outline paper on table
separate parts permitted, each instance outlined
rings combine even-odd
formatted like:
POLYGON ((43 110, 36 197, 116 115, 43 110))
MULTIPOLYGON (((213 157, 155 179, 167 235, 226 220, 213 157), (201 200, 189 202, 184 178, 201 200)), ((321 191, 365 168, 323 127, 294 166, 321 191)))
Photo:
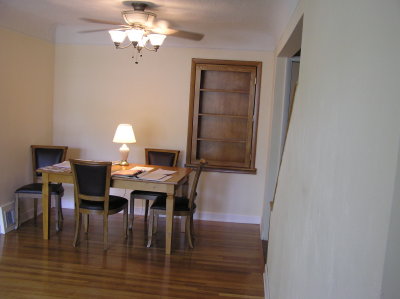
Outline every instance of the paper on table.
POLYGON ((169 175, 174 173, 177 171, 162 169, 158 169, 154 172, 156 172, 160 174, 169 175))
POLYGON ((113 172, 112 175, 121 176, 125 176, 132 177, 137 176, 141 174, 143 174, 153 169, 152 167, 144 167, 136 166, 132 168, 125 170, 121 170, 113 172))
POLYGON ((168 180, 173 176, 169 175, 163 176, 146 175, 145 177, 139 178, 140 180, 151 181, 163 182, 168 180))
POLYGON ((70 163, 69 161, 64 161, 64 162, 56 164, 43 167, 39 168, 42 170, 50 171, 55 172, 64 172, 69 171, 71 170, 70 163))
POLYGON ((55 167, 66 168, 71 168, 70 163, 69 161, 64 161, 62 162, 57 164, 51 165, 55 167))
POLYGON ((171 178, 171 174, 175 173, 176 171, 167 170, 163 169, 158 169, 152 172, 143 174, 138 176, 140 179, 144 180, 161 181, 165 181, 171 178))

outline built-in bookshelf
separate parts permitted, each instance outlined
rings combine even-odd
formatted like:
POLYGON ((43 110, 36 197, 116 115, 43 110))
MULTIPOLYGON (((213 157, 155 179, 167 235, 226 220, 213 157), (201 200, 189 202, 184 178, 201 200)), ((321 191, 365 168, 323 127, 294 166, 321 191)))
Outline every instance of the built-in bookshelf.
POLYGON ((187 166, 196 166, 201 158, 208 161, 207 170, 255 173, 255 153, 258 113, 261 72, 261 62, 216 60, 192 59, 191 93, 190 102, 189 125, 187 152, 187 166))

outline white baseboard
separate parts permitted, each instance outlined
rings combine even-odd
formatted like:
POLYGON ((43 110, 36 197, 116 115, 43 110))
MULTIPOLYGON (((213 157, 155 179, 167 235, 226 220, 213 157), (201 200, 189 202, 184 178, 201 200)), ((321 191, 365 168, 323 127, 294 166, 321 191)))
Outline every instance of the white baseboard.
MULTIPOLYGON (((234 214, 217 213, 213 212, 208 212, 196 211, 195 219, 212 221, 227 222, 239 223, 256 224, 261 224, 261 216, 250 216, 234 214)), ((62 204, 63 208, 74 209, 74 201, 63 197, 62 204)), ((144 215, 144 204, 139 202, 135 206, 135 215, 144 215)))
MULTIPOLYGON (((21 224, 31 219, 33 219, 34 215, 34 203, 33 199, 20 198, 20 216, 19 214, 20 221, 19 219, 20 224, 21 224), (25 204, 21 205, 21 203, 23 200, 25 204)), ((40 198, 38 201, 37 213, 38 217, 41 217, 42 211, 42 203, 40 198)), ((52 198, 50 207, 52 208, 55 207, 55 204, 53 199, 52 198)), ((71 208, 74 208, 73 204, 71 208)))
POLYGON ((265 270, 263 274, 264 286, 264 295, 265 299, 271 299, 270 297, 269 282, 267 268, 267 266, 265 266, 265 270))
MULTIPOLYGON (((33 219, 34 215, 34 209, 33 207, 28 210, 22 211, 20 211, 20 221, 19 219, 20 224, 21 224, 31 219, 33 219)), ((41 217, 42 211, 41 206, 38 205, 38 209, 37 211, 38 217, 41 217)))
POLYGON ((261 217, 257 216, 250 216, 234 214, 217 213, 213 212, 205 212, 197 211, 194 217, 196 219, 212 221, 227 222, 239 223, 256 224, 260 224, 261 220, 261 217))
MULTIPOLYGON (((197 219, 211 221, 227 222, 238 223, 257 224, 261 224, 261 216, 253 216, 236 214, 232 214, 213 212, 205 212, 197 210, 194 216, 196 220, 197 219)), ((73 185, 68 184, 64 184, 65 194, 62 200, 62 208, 74 209, 73 185)), ((140 215, 144 215, 144 201, 138 201, 135 205, 135 214, 140 215)), ((128 197, 130 193, 130 190, 116 189, 112 188, 111 194, 128 197)))

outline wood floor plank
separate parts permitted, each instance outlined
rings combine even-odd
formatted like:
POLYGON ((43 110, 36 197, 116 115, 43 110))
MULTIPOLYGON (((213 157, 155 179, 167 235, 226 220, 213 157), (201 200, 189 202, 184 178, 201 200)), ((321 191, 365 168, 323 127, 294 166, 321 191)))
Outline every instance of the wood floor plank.
MULTIPOLYGON (((173 252, 171 256, 165 256, 165 226, 164 219, 160 219, 160 224, 151 249, 145 247, 147 230, 142 216, 135 216, 134 227, 127 240, 123 239, 122 215, 110 215, 109 232, 109 248, 107 252, 103 252, 102 217, 91 216, 88 236, 81 232, 81 240, 77 248, 72 247, 74 223, 72 210, 64 209, 64 229, 60 232, 50 231, 51 240, 42 240, 41 220, 35 225, 32 220, 25 223, 17 230, 0 236, 0 298, 87 298, 91 297, 104 298, 263 298, 262 251, 258 225, 214 222, 208 221, 195 221, 195 249, 189 249, 184 234, 179 232, 179 224, 174 225, 173 252)), ((53 208, 52 213, 52 220, 55 212, 53 208)))

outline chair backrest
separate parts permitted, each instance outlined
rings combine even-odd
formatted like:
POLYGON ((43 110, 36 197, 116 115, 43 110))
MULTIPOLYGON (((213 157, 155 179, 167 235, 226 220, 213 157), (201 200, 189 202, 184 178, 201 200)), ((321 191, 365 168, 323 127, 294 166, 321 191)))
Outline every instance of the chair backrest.
POLYGON ((180 151, 178 150, 153 149, 149 148, 145 148, 146 164, 152 165, 176 167, 180 151))
POLYGON ((207 163, 206 160, 202 159, 201 159, 199 164, 196 169, 195 176, 193 180, 191 189, 189 197, 189 208, 192 212, 194 206, 194 202, 197 196, 197 187, 201 173, 204 167, 207 163))
POLYGON ((68 147, 66 146, 57 146, 35 145, 31 145, 32 159, 33 176, 35 183, 42 174, 35 171, 39 168, 49 166, 55 164, 65 161, 66 156, 68 147))
POLYGON ((104 210, 108 212, 109 202, 109 193, 111 178, 111 168, 112 162, 76 160, 78 159, 70 159, 72 174, 73 174, 74 184, 75 206, 79 208, 81 200, 94 201, 104 201, 104 210))

